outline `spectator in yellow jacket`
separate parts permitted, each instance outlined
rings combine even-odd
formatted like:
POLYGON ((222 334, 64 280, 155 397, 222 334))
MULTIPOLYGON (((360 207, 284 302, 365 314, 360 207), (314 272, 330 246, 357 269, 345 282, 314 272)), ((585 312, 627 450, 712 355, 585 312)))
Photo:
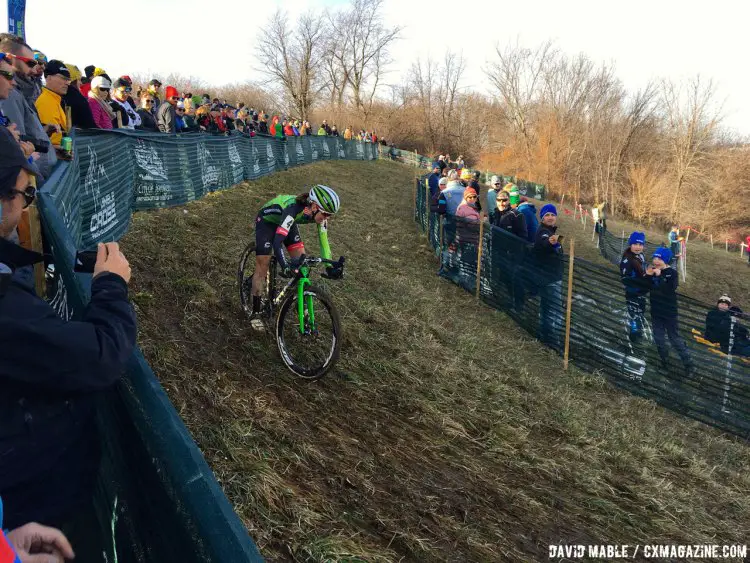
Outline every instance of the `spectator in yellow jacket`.
POLYGON ((352 130, 351 126, 347 126, 344 133, 344 140, 346 140, 348 141, 352 139, 352 130))
POLYGON ((51 144, 59 148, 63 134, 67 132, 67 121, 65 113, 62 108, 62 97, 67 93, 71 78, 70 72, 63 62, 56 60, 50 60, 43 71, 46 79, 46 84, 35 103, 41 123, 45 126, 54 126, 55 131, 49 133, 51 144))

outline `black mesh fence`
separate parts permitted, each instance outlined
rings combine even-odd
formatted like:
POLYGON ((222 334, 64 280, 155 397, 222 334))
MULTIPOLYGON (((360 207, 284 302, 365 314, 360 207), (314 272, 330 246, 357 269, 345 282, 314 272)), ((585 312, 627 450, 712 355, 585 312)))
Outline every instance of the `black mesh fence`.
MULTIPOLYGON (((750 436, 750 343, 747 337, 748 318, 722 313, 712 307, 678 294, 676 315, 651 310, 649 290, 626 298, 625 289, 617 272, 579 258, 571 261, 566 254, 551 257, 539 254, 524 240, 489 225, 430 212, 426 206, 414 212, 418 223, 439 255, 440 275, 478 296, 485 304, 505 312, 532 335, 562 355, 565 346, 568 297, 571 303, 570 315, 569 359, 581 368, 606 375, 618 386, 638 395, 652 399, 671 409, 746 438, 750 436), (707 321, 712 328, 712 335, 706 335, 707 321), (572 287, 568 282, 572 263, 572 287)), ((601 252, 618 264, 622 253, 619 238, 603 236, 606 249, 601 252)), ((417 191, 416 205, 425 206, 428 198, 423 189, 417 191)))

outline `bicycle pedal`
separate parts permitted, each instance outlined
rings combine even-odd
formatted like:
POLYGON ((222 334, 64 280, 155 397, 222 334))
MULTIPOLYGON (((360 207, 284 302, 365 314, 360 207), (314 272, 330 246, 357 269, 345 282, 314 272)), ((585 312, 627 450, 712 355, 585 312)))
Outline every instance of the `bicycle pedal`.
POLYGON ((262 319, 258 318, 254 318, 250 320, 251 329, 252 328, 256 331, 264 331, 266 328, 265 324, 262 319))

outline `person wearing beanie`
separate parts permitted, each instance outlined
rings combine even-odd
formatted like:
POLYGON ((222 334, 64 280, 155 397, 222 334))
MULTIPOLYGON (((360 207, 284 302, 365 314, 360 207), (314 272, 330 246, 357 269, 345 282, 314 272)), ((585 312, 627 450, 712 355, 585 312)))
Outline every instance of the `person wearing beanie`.
POLYGON ((625 288, 625 295, 629 327, 629 340, 634 343, 639 343, 642 338, 645 322, 646 299, 651 283, 645 278, 646 272, 646 265, 643 251, 646 240, 645 233, 636 231, 630 234, 628 245, 623 254, 620 264, 621 281, 625 288))
POLYGON ((430 212, 435 213, 441 214, 445 214, 445 200, 440 198, 440 194, 447 188, 447 184, 448 182, 447 178, 443 177, 438 180, 438 190, 432 198, 431 196, 430 205, 430 212))
POLYGON ((716 308, 708 312, 705 322, 706 326, 704 337, 710 341, 719 344, 723 352, 748 357, 750 356, 750 335, 748 329, 739 323, 738 318, 746 317, 738 307, 732 307, 732 299, 724 293, 718 300, 716 308))
POLYGON ((162 102, 159 96, 160 90, 162 83, 157 79, 153 79, 148 82, 147 91, 151 94, 155 101, 154 102, 152 111, 155 117, 156 118, 162 102))
MULTIPOLYGON (((172 134, 176 132, 176 106, 179 100, 179 94, 176 88, 167 85, 165 93, 166 94, 165 101, 159 107, 157 113, 157 123, 160 132, 172 134)), ((149 84, 149 91, 156 85, 149 84)))
POLYGON ((80 90, 80 82, 82 75, 79 69, 74 65, 66 63, 71 75, 71 80, 66 94, 62 98, 64 105, 71 108, 71 115, 72 123, 68 125, 71 129, 74 127, 85 129, 97 128, 86 97, 80 90))
POLYGON ((459 205, 456 211, 456 216, 464 219, 468 221, 477 222, 480 220, 479 212, 477 208, 477 204, 478 196, 476 192, 473 188, 469 187, 464 190, 462 202, 459 205))
POLYGON ((497 193, 501 192, 502 182, 502 178, 496 175, 493 175, 490 180, 490 188, 489 188, 486 196, 487 210, 489 220, 492 221, 492 216, 495 212, 496 208, 496 201, 497 193))
POLYGON ((670 249, 672 256, 675 261, 680 257, 681 247, 681 241, 684 239, 680 235, 679 225, 673 225, 668 235, 668 237, 670 244, 670 249))
POLYGON ((506 287, 508 299, 507 308, 513 307, 518 313, 522 310, 525 296, 525 292, 522 281, 517 275, 519 271, 518 265, 524 257, 527 240, 527 229, 524 215, 511 207, 509 193, 502 191, 496 191, 495 208, 491 221, 492 226, 491 235, 493 244, 492 261, 492 278, 503 281, 506 287), (496 232, 500 230, 503 234, 496 232))
POLYGON ((667 335, 672 345, 676 350, 682 361, 687 375, 691 375, 693 364, 685 342, 679 334, 678 321, 678 303, 677 299, 678 277, 677 271, 669 265, 673 257, 670 248, 660 247, 652 254, 652 264, 647 267, 645 276, 650 284, 650 304, 653 336, 661 362, 661 369, 669 369, 669 351, 666 344, 667 335))
POLYGON ((88 96, 88 102, 96 127, 102 129, 113 129, 113 124, 116 120, 116 116, 109 104, 109 99, 111 87, 111 82, 102 76, 97 76, 92 79, 90 90, 88 96))
POLYGON ((425 181, 427 186, 429 189, 430 199, 435 198, 439 192, 439 185, 438 183, 440 179, 440 168, 439 163, 436 161, 432 163, 432 171, 425 181))
POLYGON ((118 78, 112 85, 110 106, 118 118, 113 123, 113 127, 120 127, 133 130, 137 127, 141 125, 141 118, 136 109, 131 106, 128 100, 132 91, 132 85, 122 78, 118 78))
POLYGON ((529 274, 529 278, 535 282, 538 288, 540 296, 540 312, 539 339, 554 348, 559 348, 561 340, 560 333, 563 325, 562 300, 563 250, 560 237, 557 233, 557 210, 553 204, 545 204, 540 211, 541 223, 537 231, 532 251, 534 268, 529 274))

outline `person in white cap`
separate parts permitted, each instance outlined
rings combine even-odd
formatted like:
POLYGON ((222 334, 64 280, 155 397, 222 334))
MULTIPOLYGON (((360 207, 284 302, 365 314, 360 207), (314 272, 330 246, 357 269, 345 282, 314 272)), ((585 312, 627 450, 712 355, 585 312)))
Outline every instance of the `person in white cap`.
POLYGON ((489 218, 491 220, 494 213, 497 208, 496 201, 497 194, 502 190, 502 178, 496 175, 492 175, 490 182, 491 186, 487 193, 487 205, 486 209, 488 210, 489 218))

